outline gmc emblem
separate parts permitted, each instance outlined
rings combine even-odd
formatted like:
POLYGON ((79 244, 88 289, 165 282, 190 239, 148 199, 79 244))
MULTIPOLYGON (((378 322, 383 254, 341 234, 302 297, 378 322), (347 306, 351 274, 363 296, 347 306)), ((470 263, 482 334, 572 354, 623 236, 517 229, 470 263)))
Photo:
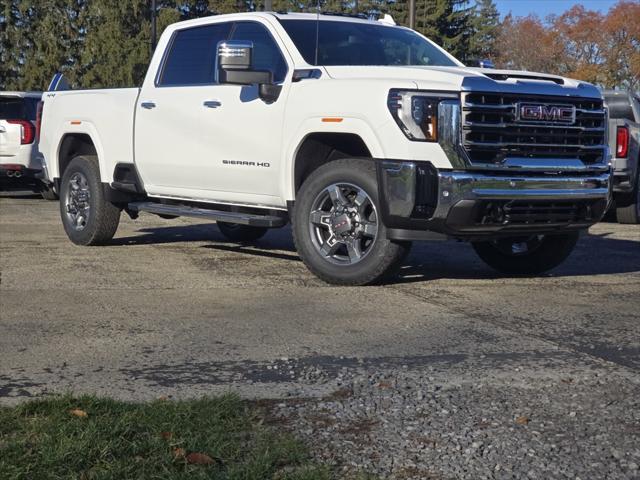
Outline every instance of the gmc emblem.
POLYGON ((565 105, 551 105, 529 104, 519 103, 517 106, 517 114, 518 120, 525 121, 552 122, 570 124, 575 123, 576 111, 575 106, 565 105))

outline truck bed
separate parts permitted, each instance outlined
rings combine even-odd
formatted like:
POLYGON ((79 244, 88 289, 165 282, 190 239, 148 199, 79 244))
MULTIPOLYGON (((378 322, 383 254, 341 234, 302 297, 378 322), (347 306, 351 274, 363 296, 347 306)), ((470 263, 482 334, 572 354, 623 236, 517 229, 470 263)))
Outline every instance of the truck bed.
MULTIPOLYGON (((104 160, 100 162, 101 174, 102 179, 111 179, 116 163, 133 163, 133 137, 135 105, 139 92, 138 88, 77 90, 48 92, 43 95, 44 105, 42 123, 41 143, 40 147, 45 159, 57 158, 56 152, 60 149, 64 135, 88 135, 95 145, 99 157, 104 160)), ((50 178, 59 177, 59 165, 52 164, 47 166, 50 178)))

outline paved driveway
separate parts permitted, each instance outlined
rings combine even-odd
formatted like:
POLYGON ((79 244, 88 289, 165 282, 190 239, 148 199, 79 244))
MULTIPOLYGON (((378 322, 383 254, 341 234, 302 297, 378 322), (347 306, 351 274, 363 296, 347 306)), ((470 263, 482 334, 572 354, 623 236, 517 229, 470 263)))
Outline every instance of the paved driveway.
MULTIPOLYGON (((225 242, 215 225, 191 219, 165 220, 146 214, 135 222, 124 217, 112 246, 76 247, 66 239, 55 204, 32 196, 3 196, 0 200, 0 402, 11 403, 53 391, 91 392, 140 401, 161 396, 188 397, 234 390, 250 398, 333 398, 347 386, 351 396, 361 380, 371 387, 388 391, 386 377, 393 378, 389 389, 401 388, 399 378, 444 390, 481 381, 510 398, 522 398, 521 385, 536 389, 550 381, 561 386, 578 378, 590 378, 574 392, 596 403, 624 384, 625 394, 615 402, 629 415, 626 420, 632 430, 625 438, 637 438, 640 431, 637 397, 640 393, 640 227, 600 223, 583 239, 565 265, 541 278, 501 278, 478 260, 469 245, 457 242, 416 244, 399 280, 389 285, 361 288, 327 286, 310 274, 296 256, 288 228, 272 231, 254 247, 225 242)), ((511 416, 510 401, 505 406, 511 416)))

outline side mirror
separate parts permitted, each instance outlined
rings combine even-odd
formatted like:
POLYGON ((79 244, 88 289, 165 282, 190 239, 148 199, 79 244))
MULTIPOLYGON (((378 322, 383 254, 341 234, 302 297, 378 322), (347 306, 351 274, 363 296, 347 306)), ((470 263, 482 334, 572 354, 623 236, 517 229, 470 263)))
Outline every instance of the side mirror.
POLYGON ((483 60, 480 60, 479 63, 479 67, 482 68, 491 69, 495 69, 495 65, 494 64, 491 60, 487 59, 483 60))
POLYGON ((251 85, 273 85, 273 72, 265 70, 252 70, 253 43, 244 41, 223 41, 218 44, 217 53, 218 82, 222 84, 251 85))

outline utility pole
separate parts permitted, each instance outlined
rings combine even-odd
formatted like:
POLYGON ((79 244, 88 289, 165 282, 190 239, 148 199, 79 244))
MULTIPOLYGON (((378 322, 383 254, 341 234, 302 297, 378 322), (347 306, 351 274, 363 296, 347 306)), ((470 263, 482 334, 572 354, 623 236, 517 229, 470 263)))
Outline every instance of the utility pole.
POLYGON ((271 0, 265 0, 264 3, 264 11, 273 11, 273 1, 271 0))
POLYGON ((409 0, 408 5, 409 3, 409 28, 414 29, 415 29, 416 17, 416 1, 414 0, 409 0))
POLYGON ((153 55, 156 46, 157 28, 157 17, 156 0, 151 0, 151 32, 150 47, 151 55, 153 55))

